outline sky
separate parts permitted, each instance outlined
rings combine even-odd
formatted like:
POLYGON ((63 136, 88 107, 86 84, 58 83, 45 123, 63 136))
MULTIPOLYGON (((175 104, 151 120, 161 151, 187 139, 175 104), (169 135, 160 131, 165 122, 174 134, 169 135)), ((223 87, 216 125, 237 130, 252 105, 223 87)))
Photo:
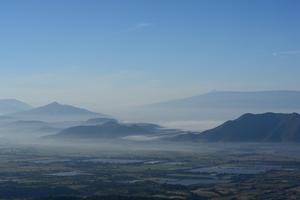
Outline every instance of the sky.
POLYGON ((34 105, 40 105, 55 101, 87 107, 99 111, 103 111, 191 96, 215 90, 237 90, 241 91, 264 90, 300 90, 300 0, 226 0, 58 0, 1 0, 0 5, 0 98, 16 98, 34 105))

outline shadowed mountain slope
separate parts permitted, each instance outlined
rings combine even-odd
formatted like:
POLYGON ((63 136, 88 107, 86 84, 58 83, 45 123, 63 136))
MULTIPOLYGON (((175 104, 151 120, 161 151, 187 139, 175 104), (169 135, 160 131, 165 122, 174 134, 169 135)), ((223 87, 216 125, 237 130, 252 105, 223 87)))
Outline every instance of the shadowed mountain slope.
POLYGON ((263 114, 245 114, 235 120, 225 122, 225 123, 215 128, 205 131, 200 134, 195 135, 191 134, 178 136, 177 141, 182 140, 198 140, 207 141, 238 142, 300 142, 300 115, 296 113, 289 114, 271 113, 265 113, 263 114))
POLYGON ((61 138, 66 139, 83 139, 104 138, 109 139, 114 138, 119 139, 124 138, 128 136, 147 137, 159 137, 170 136, 168 135, 183 133, 179 130, 169 129, 165 129, 159 125, 144 123, 121 123, 114 121, 110 121, 99 125, 84 125, 71 127, 63 130, 58 134, 47 137, 48 138, 57 139, 61 138))

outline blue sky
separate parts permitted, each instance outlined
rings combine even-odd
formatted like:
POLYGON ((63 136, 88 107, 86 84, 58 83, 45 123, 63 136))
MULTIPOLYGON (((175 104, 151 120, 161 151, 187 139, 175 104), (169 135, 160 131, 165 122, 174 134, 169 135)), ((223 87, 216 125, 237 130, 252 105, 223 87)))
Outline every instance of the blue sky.
POLYGON ((46 103, 53 100, 80 105, 100 110, 129 106, 194 95, 213 90, 251 90, 300 89, 300 21, 300 2, 296 0, 267 0, 261 1, 237 0, 219 1, 183 0, 118 0, 42 0, 6 0, 2 0, 0 6, 0 98, 17 98, 36 105, 46 103))

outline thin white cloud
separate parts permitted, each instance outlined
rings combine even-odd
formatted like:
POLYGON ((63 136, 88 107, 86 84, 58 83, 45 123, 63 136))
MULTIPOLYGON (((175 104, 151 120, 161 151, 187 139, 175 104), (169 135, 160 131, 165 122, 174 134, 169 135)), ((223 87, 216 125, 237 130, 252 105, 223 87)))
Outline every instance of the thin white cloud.
POLYGON ((296 55, 300 55, 300 50, 294 50, 292 51, 288 51, 274 52, 271 54, 274 56, 283 56, 296 55))
POLYGON ((128 29, 125 29, 119 32, 132 32, 144 29, 150 27, 151 27, 155 24, 149 23, 148 23, 142 22, 144 23, 139 23, 127 28, 128 29))

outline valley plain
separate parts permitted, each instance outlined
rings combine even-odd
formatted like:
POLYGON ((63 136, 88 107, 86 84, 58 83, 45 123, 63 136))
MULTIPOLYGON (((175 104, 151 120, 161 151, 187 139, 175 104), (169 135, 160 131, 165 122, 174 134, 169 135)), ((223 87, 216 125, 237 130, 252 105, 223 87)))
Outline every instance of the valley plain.
POLYGON ((13 144, 9 142, 2 142, 0 154, 0 199, 283 199, 287 196, 291 199, 300 199, 300 161, 299 148, 298 144, 275 143, 271 144, 265 143, 198 143, 178 144, 174 143, 156 144, 142 142, 133 146, 127 142, 77 144, 66 143, 48 144, 13 144))

